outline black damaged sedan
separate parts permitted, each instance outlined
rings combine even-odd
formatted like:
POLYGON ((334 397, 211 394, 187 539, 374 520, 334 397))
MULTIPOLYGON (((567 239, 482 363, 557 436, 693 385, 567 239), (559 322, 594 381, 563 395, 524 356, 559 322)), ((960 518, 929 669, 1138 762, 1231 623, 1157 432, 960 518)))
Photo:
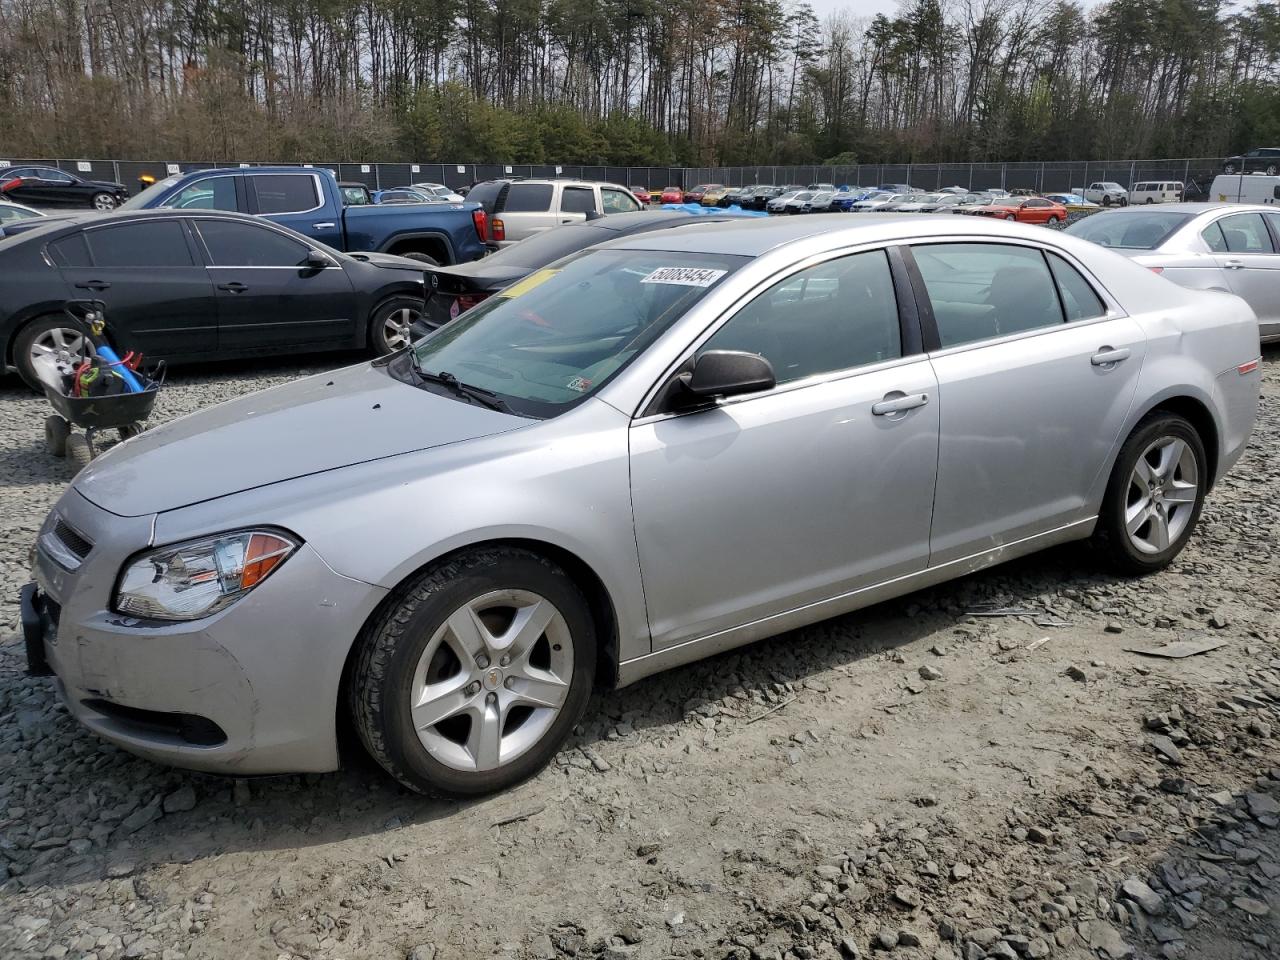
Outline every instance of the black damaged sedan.
POLYGON ((34 359, 43 354, 79 355, 85 339, 62 308, 67 300, 92 299, 105 303, 109 337, 118 351, 138 351, 150 360, 185 362, 279 354, 367 348, 382 354, 405 346, 424 305, 422 264, 388 254, 343 254, 278 225, 247 215, 216 211, 151 210, 63 216, 0 240, 0 363, 35 386, 34 359))

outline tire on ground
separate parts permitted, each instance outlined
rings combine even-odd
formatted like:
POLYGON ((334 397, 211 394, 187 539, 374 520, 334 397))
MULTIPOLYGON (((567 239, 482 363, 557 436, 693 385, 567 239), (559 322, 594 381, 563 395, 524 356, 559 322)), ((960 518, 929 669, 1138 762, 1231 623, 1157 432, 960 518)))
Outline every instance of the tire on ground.
POLYGON ((360 638, 347 692, 354 725, 367 751, 387 771, 410 790, 460 798, 502 790, 539 772, 554 756, 585 710, 594 680, 597 639, 587 599, 561 568, 536 553, 513 547, 493 547, 462 552, 430 566, 397 592, 360 638), (417 665, 433 635, 451 615, 471 601, 491 592, 508 589, 528 590, 550 601, 564 617, 573 651, 573 668, 567 695, 558 715, 535 744, 506 764, 487 771, 462 771, 449 766, 430 755, 414 728, 410 710, 411 693, 417 665))
MULTIPOLYGON (((70 330, 74 329, 72 322, 64 316, 56 315, 38 317, 31 321, 18 332, 13 341, 13 363, 20 377, 35 391, 42 392, 42 388, 30 359, 32 344, 41 336, 51 330, 61 328, 70 330)), ((77 330, 77 335, 83 335, 77 330)))
POLYGON ((1198 523, 1209 483, 1208 462, 1202 439, 1193 425, 1183 417, 1162 411, 1156 411, 1144 418, 1134 429, 1121 448, 1111 474, 1093 540, 1117 571, 1126 575, 1143 575, 1159 571, 1168 566, 1188 542, 1198 523), (1139 458, 1155 441, 1166 437, 1178 438, 1188 443, 1196 465, 1196 498, 1189 520, 1178 536, 1170 542, 1167 548, 1156 553, 1144 553, 1134 545, 1126 528, 1126 511, 1132 497, 1131 478, 1139 458))
POLYGON ((424 306, 423 299, 408 296, 395 296, 381 303, 373 311, 370 317, 368 336, 368 343, 376 355, 381 356, 406 346, 409 341, 393 343, 387 329, 387 322, 402 311, 407 311, 410 325, 408 336, 411 340, 412 333, 411 326, 413 317, 421 316, 424 306))

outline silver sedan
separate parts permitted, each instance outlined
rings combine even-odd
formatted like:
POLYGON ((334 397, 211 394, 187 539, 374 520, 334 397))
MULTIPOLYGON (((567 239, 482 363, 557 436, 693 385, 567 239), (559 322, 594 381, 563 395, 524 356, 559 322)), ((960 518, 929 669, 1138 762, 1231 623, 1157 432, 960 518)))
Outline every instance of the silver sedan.
POLYGON ((1189 541, 1208 492, 1240 457, 1255 420, 1260 380, 1256 317, 1243 301, 1228 294, 1188 291, 1099 246, 1038 228, 965 219, 870 215, 691 225, 615 241, 536 272, 405 351, 225 403, 120 444, 80 472, 39 532, 34 583, 23 589, 22 616, 31 671, 54 674, 72 714, 106 739, 155 760, 238 775, 337 768, 339 727, 350 723, 376 761, 410 788, 465 796, 506 787, 540 770, 581 717, 593 686, 611 687, 1067 541, 1094 538, 1115 569, 1130 576, 1163 569, 1189 541))
POLYGON ((1178 284, 1195 289, 1229 291, 1243 298, 1257 313, 1261 342, 1280 341, 1280 210, 1273 206, 1214 203, 1171 203, 1158 206, 1142 205, 1093 214, 1067 227, 1067 232, 1120 252, 1178 284))

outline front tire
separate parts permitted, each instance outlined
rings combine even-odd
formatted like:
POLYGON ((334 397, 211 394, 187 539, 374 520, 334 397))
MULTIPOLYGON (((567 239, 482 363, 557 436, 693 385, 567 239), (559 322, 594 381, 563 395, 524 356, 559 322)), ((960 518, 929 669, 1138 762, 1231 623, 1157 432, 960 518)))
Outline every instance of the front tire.
POLYGON ((1223 166, 1223 172, 1226 174, 1234 174, 1236 171, 1236 165, 1232 163, 1228 163, 1223 166))
POLYGON ((1166 568, 1187 543, 1199 519, 1210 478, 1202 439, 1189 421, 1174 414, 1157 412, 1142 420, 1122 447, 1112 472, 1095 533, 1095 540, 1117 570, 1125 575, 1144 575, 1166 568))
POLYGON ((499 547, 465 552, 429 567, 395 598, 362 638, 349 687, 350 706, 360 738, 373 758, 403 785, 418 792, 459 797, 475 796, 504 789, 533 776, 551 760, 586 708, 594 674, 597 641, 587 600, 562 569, 539 555, 520 549, 499 547))
POLYGON ((1102 199, 1102 205, 1105 207, 1109 207, 1111 204, 1111 199, 1109 195, 1104 195, 1102 199))
POLYGON ((110 211, 115 209, 117 205, 117 200, 113 195, 104 192, 94 194, 91 199, 91 207, 96 210, 101 211, 110 211))
POLYGON ((424 309, 424 301, 412 297, 398 296, 379 304, 371 314, 369 330, 369 343, 376 355, 381 356, 407 347, 412 340, 413 326, 421 317, 424 309))

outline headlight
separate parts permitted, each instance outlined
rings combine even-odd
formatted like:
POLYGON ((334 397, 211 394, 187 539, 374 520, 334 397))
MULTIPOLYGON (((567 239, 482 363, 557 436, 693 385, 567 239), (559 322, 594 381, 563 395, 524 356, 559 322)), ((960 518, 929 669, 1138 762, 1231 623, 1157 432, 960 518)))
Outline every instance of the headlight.
POLYGON ((296 550, 299 543, 279 530, 244 530, 172 545, 138 555, 124 569, 119 579, 112 607, 120 613, 144 618, 179 621, 193 620, 213 614, 234 602, 264 580, 296 550))

